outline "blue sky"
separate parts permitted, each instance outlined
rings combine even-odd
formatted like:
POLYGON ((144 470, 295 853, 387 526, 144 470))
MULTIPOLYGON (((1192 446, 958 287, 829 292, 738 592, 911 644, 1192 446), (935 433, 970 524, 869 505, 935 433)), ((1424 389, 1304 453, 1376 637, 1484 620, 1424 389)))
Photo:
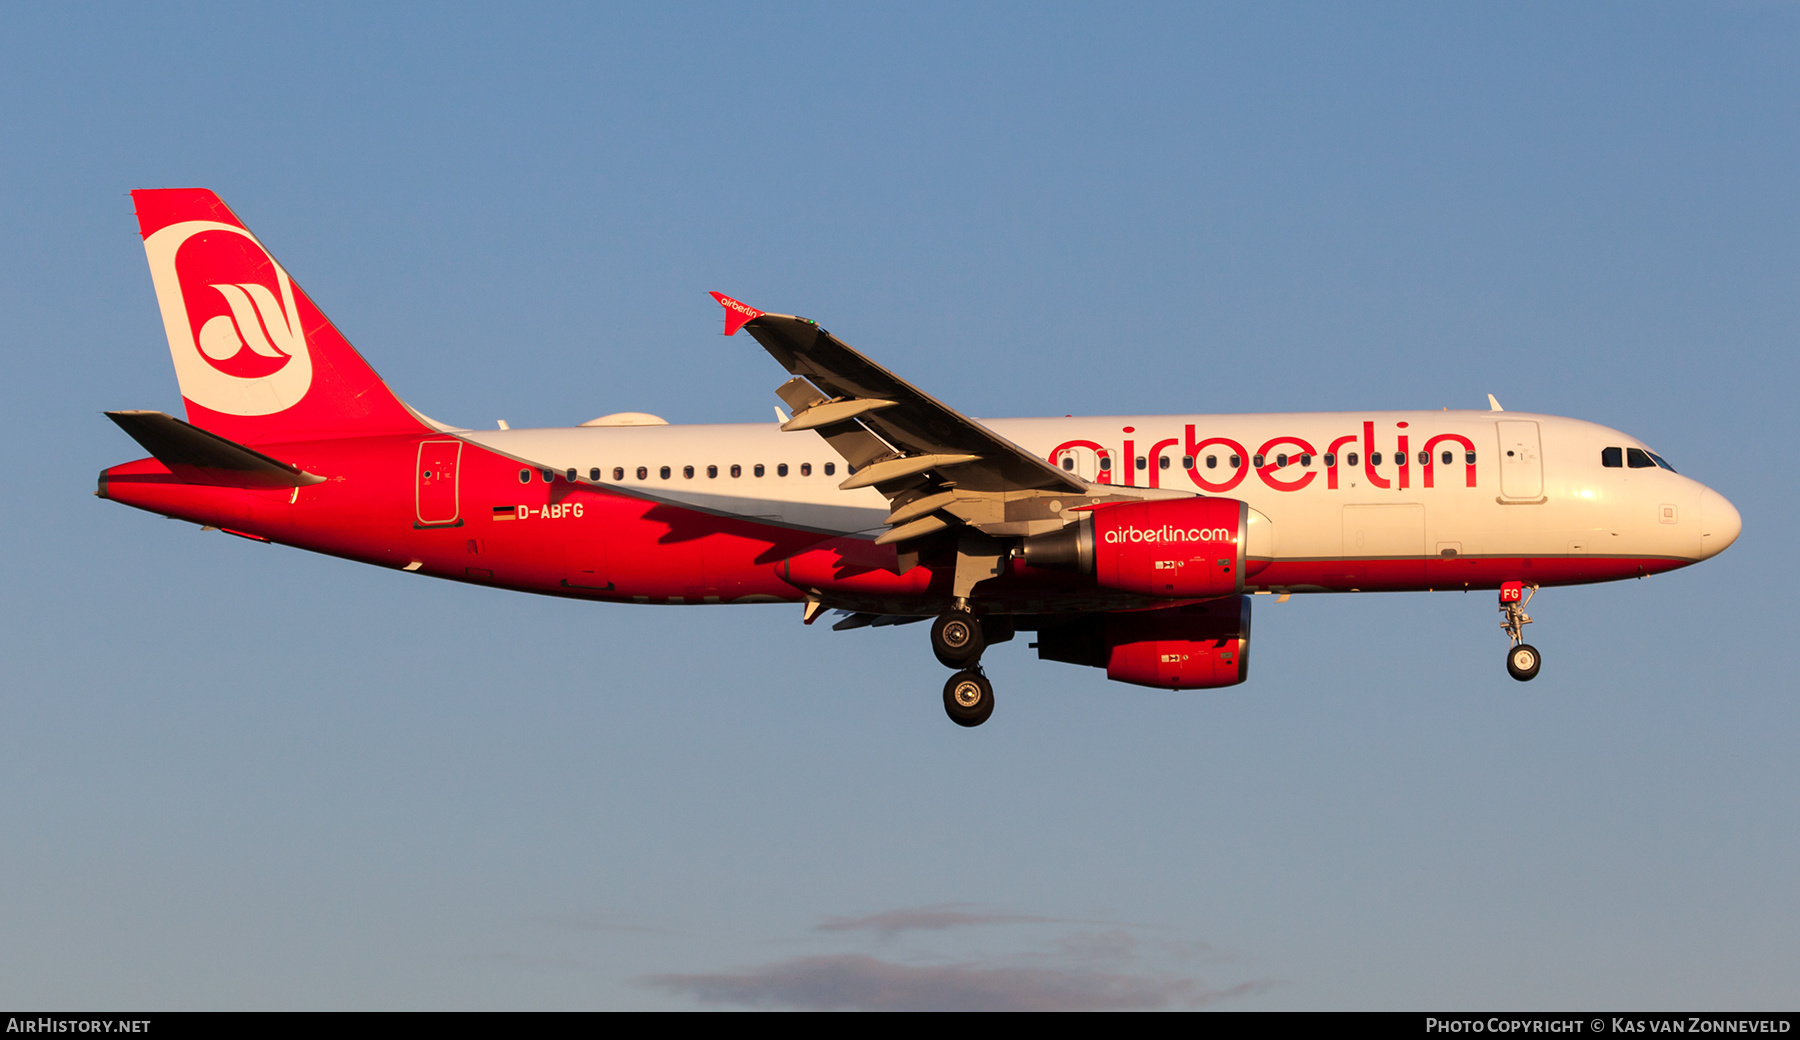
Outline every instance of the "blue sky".
POLYGON ((1778 463, 1794 440, 1800 298, 1800 14, 1792 5, 974 6, 400 7, 10 6, 0 15, 0 314, 6 315, 3 529, 14 552, 0 598, 0 998, 10 1007, 682 1007, 1761 1008, 1790 1005, 1800 961, 1800 828, 1793 482, 1778 463), (810 318, 976 416, 1480 407, 1490 391, 1510 408, 1577 416, 1628 430, 1740 507, 1744 537, 1719 559, 1653 580, 1546 592, 1532 605, 1545 671, 1529 686, 1507 679, 1492 599, 1450 594, 1258 601, 1251 682, 1227 691, 1157 694, 1003 646, 986 658, 1000 695, 994 721, 972 732, 948 724, 921 631, 802 629, 796 608, 637 608, 563 603, 400 575, 221 536, 91 498, 94 473, 139 452, 100 412, 180 405, 126 191, 189 184, 218 190, 408 402, 451 423, 559 426, 626 409, 687 421, 765 421, 784 374, 749 340, 720 338, 711 289, 810 318))

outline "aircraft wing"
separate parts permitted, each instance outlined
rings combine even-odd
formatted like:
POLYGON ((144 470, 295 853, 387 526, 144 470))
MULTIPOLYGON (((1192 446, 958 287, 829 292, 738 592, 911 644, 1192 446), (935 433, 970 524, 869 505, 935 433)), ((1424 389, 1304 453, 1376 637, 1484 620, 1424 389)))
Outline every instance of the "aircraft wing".
POLYGON ((1005 500, 1044 492, 1085 498, 1097 489, 934 398, 841 341, 807 318, 761 312, 717 292, 712 294, 727 311, 726 334, 745 328, 793 377, 776 392, 794 411, 783 430, 817 430, 854 469, 841 488, 875 487, 897 505, 881 542, 901 541, 952 525, 944 514, 984 530, 1005 525, 1005 500), (986 500, 983 509, 974 509, 977 500, 986 500))

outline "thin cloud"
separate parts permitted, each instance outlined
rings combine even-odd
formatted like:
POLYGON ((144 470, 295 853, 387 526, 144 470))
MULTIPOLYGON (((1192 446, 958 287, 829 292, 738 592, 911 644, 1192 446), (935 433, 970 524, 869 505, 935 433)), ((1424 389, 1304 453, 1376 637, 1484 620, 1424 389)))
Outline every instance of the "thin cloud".
POLYGON ((550 969, 565 970, 583 970, 588 967, 584 962, 574 957, 562 954, 518 954, 504 951, 464 955, 461 959, 465 961, 493 963, 534 970, 550 969))
POLYGON ((646 926, 623 920, 617 915, 605 913, 572 913, 535 918, 537 922, 546 925, 583 931, 666 934, 665 929, 646 926))
POLYGON ((1135 975, 1091 970, 1020 967, 979 967, 971 965, 901 965, 857 953, 796 958, 734 973, 653 975, 640 980, 646 984, 691 996, 703 1003, 818 1010, 1076 1011, 1159 1009, 1172 1006, 1195 1007, 1265 990, 1271 983, 1252 981, 1216 991, 1199 980, 1162 974, 1135 975))
POLYGON ((961 908, 967 904, 945 904, 933 906, 900 909, 859 917, 830 917, 814 929, 823 932, 871 931, 885 938, 910 930, 938 931, 965 926, 1022 923, 1059 923, 1059 919, 1046 917, 996 912, 975 912, 961 908))
POLYGON ((1052 944, 1058 956, 1067 960, 1087 962, 1104 962, 1123 963, 1136 959, 1139 942, 1131 933, 1123 929, 1114 929, 1102 932, 1081 932, 1055 939, 1052 944))

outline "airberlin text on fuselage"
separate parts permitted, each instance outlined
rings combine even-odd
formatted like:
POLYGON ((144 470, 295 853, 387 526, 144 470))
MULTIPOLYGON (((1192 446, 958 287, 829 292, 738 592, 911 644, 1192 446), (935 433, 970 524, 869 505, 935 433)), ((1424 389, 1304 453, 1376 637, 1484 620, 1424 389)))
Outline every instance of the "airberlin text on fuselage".
POLYGON ((1105 544, 1138 543, 1165 543, 1211 541, 1220 542, 1233 542, 1232 532, 1225 528, 1190 528, 1184 529, 1165 526, 1160 528, 1144 530, 1135 528, 1122 530, 1107 531, 1104 538, 1105 544))
MULTIPOLYGON (((1196 425, 1186 424, 1183 438, 1153 438, 1124 440, 1115 466, 1111 449, 1094 440, 1078 438, 1059 443, 1049 454, 1051 464, 1062 465, 1065 454, 1079 448, 1094 452, 1101 464, 1097 482, 1159 487, 1168 473, 1160 464, 1168 456, 1181 455, 1192 461, 1191 467, 1183 467, 1192 484, 1207 493, 1220 494, 1233 490, 1254 470, 1261 481, 1273 490, 1291 492, 1307 488, 1323 473, 1327 489, 1340 489, 1340 478, 1366 481, 1371 488, 1409 489, 1416 480, 1422 488, 1434 488, 1441 474, 1447 486, 1454 486, 1454 477, 1460 468, 1464 487, 1477 487, 1476 447, 1464 434, 1443 433, 1417 439, 1406 421, 1395 422, 1392 433, 1378 441, 1375 421, 1361 421, 1361 433, 1347 433, 1323 442, 1322 450, 1304 437, 1284 435, 1267 439, 1252 453, 1240 441, 1225 436, 1198 437, 1196 425), (1226 454, 1225 465, 1206 466, 1204 457, 1226 454), (1234 456, 1239 465, 1228 464, 1234 456)), ((1136 427, 1122 427, 1123 434, 1136 435, 1136 427)))

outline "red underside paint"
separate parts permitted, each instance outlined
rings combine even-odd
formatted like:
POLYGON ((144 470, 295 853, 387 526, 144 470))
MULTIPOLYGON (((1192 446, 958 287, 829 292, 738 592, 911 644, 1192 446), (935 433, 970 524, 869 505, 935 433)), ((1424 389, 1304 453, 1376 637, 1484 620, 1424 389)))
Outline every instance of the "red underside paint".
MULTIPOLYGON (((292 489, 236 489, 181 483, 153 458, 112 467, 105 474, 106 497, 143 509, 331 555, 448 578, 544 594, 613 601, 667 603, 798 601, 815 592, 833 606, 887 613, 931 613, 949 604, 953 560, 927 560, 901 574, 894 548, 654 502, 557 478, 546 484, 537 469, 521 484, 519 463, 465 442, 456 462, 454 520, 441 499, 422 499, 414 472, 420 465, 447 466, 455 456, 434 445, 447 437, 407 435, 265 445, 259 450, 327 478, 324 483, 292 489)), ((1255 575, 1257 588, 1347 591, 1495 588, 1508 579, 1550 585, 1628 578, 1670 570, 1689 560, 1583 557, 1276 561, 1255 575)), ((1036 613, 1125 610, 1185 603, 1099 588, 1079 576, 1030 568, 1015 559, 1005 573, 982 584, 982 600, 995 612, 1036 613)))

